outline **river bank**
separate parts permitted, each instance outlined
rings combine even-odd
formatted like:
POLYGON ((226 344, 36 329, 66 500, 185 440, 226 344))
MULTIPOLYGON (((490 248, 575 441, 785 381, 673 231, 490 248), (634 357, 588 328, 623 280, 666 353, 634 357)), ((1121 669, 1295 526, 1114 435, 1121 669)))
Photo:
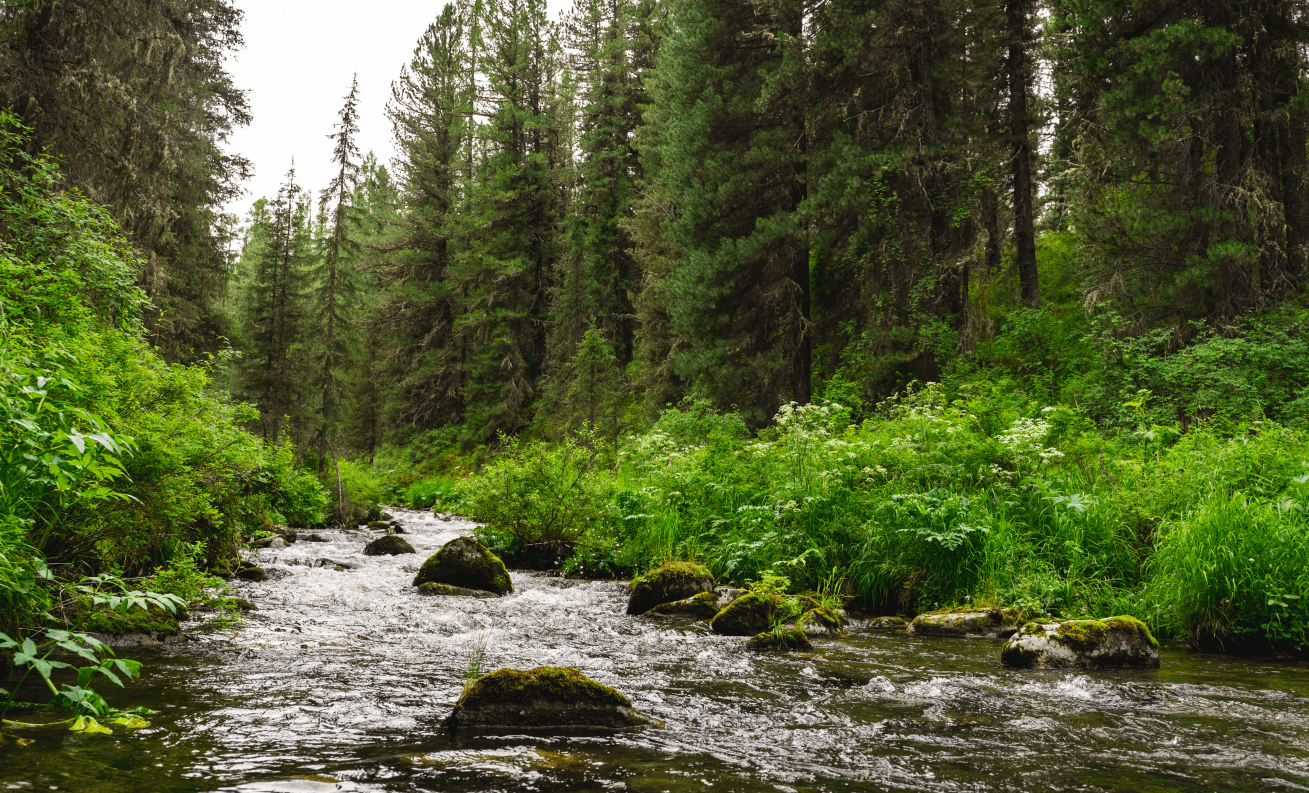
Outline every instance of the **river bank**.
POLYGON ((700 623, 657 622, 625 615, 626 589, 621 581, 577 581, 514 570, 515 594, 495 599, 420 597, 408 585, 423 558, 473 525, 435 520, 430 513, 395 511, 417 555, 363 557, 368 532, 324 531, 326 541, 256 552, 271 580, 234 585, 257 609, 237 628, 208 631, 188 622, 190 640, 129 655, 147 663, 144 676, 114 701, 158 709, 149 729, 94 737, 62 732, 25 736, 36 742, 21 749, 6 745, 0 783, 38 789, 129 791, 707 790, 985 789, 1257 789, 1276 783, 1309 784, 1309 666, 1203 655, 1165 646, 1160 670, 1085 673, 1013 671, 999 667, 999 642, 920 638, 868 631, 857 621, 846 639, 815 639, 815 652, 777 656, 747 652, 744 638, 716 636, 700 623), (462 686, 470 654, 484 648, 484 669, 568 665, 627 694, 639 709, 668 723, 666 729, 602 738, 501 738, 454 745, 442 725, 462 686), (310 564, 324 558, 356 565, 343 571, 310 564))

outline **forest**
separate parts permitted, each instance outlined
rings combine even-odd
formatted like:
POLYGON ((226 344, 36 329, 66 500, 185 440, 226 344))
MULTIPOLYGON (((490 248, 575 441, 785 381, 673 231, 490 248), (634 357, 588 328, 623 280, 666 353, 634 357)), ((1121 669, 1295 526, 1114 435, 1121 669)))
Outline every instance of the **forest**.
POLYGON ((1290 0, 1003 0, 581 0, 555 21, 542 0, 457 0, 438 9, 393 83, 385 111, 397 154, 388 162, 360 149, 359 85, 346 86, 332 135, 332 180, 302 185, 291 163, 277 195, 259 196, 241 218, 225 213, 252 168, 227 142, 251 111, 224 63, 242 48, 241 13, 231 0, 25 0, 0 6, 0 554, 0 630, 9 642, 95 624, 109 598, 234 608, 220 586, 271 527, 354 526, 387 504, 466 515, 509 566, 587 579, 624 579, 672 560, 698 561, 724 582, 781 581, 795 591, 829 591, 874 616, 985 602, 1053 617, 1134 615, 1164 640, 1232 651, 1304 653, 1309 634, 1309 17, 1290 0))

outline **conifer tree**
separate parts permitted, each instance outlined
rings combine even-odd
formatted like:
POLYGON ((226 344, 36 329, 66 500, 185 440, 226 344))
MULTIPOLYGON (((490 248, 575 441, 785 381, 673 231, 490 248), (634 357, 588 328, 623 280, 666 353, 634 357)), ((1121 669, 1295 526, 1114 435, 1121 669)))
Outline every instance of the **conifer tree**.
POLYGON ((576 192, 571 202, 562 238, 557 286, 551 311, 552 358, 567 361, 589 327, 596 323, 612 342, 620 365, 632 361, 635 336, 634 294, 640 281, 629 232, 621 223, 631 212, 635 182, 642 175, 631 140, 640 121, 639 108, 647 102, 642 83, 645 73, 633 60, 652 6, 627 0, 578 0, 565 24, 572 69, 579 86, 578 162, 576 192))
POLYGON ((353 235, 352 203, 359 177, 358 150, 355 140, 358 133, 358 85, 356 76, 339 114, 334 140, 333 161, 338 171, 320 197, 320 211, 328 216, 321 241, 315 275, 314 314, 319 325, 317 370, 320 381, 317 445, 320 471, 327 458, 331 434, 339 421, 343 371, 349 364, 356 291, 355 261, 360 247, 353 235))
POLYGON ((380 275, 388 291, 380 310, 380 320, 390 326, 394 347, 390 354, 391 372, 396 384, 396 410, 399 423, 422 428, 457 424, 463 421, 465 409, 465 371, 468 343, 455 323, 463 310, 464 291, 453 275, 454 257, 461 244, 455 211, 466 201, 464 194, 470 190, 471 124, 474 118, 477 86, 471 63, 470 28, 475 26, 476 6, 447 4, 421 37, 411 60, 394 86, 387 112, 394 129, 405 209, 395 238, 381 247, 390 253, 380 275))
POLYGON ((252 214, 252 240, 247 244, 251 281, 247 295, 244 368, 244 390, 260 409, 259 432, 266 441, 276 442, 284 432, 298 428, 302 412, 306 367, 304 358, 306 271, 312 252, 308 225, 309 205, 296 181, 293 163, 275 201, 258 201, 252 214), (289 416, 297 427, 288 426, 284 421, 289 416))
POLYGON ((669 351, 676 371, 724 407, 737 404, 757 423, 766 420, 783 400, 808 398, 807 301, 809 282, 804 228, 799 211, 806 185, 803 119, 795 113, 802 96, 779 102, 781 92, 768 88, 786 69, 789 50, 797 48, 799 9, 785 2, 762 5, 731 0, 674 0, 670 5, 670 37, 662 43, 650 88, 652 105, 662 108, 654 118, 666 126, 650 138, 658 143, 647 159, 657 191, 677 207, 665 218, 664 237, 678 252, 659 292, 669 300, 666 310, 678 343, 669 351))
POLYGON ((571 159, 566 109, 570 103, 562 81, 560 48, 543 0, 497 0, 487 3, 482 33, 488 120, 477 132, 483 155, 471 190, 468 213, 460 216, 465 242, 448 283, 458 290, 460 309, 454 323, 454 337, 464 342, 466 354, 462 361, 465 421, 469 440, 479 440, 497 431, 515 431, 523 424, 544 372, 550 286, 557 255, 557 227, 565 201, 559 173, 571 159))

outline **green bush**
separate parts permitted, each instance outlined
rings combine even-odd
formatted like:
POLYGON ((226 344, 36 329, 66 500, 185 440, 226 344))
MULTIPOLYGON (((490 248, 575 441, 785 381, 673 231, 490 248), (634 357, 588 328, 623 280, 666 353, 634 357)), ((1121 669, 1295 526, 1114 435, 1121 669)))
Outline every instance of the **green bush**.
POLYGON ((1150 563, 1151 576, 1137 604, 1136 613, 1149 616, 1165 635, 1182 635, 1199 647, 1266 650, 1270 647, 1303 651, 1309 644, 1309 525, 1304 495, 1278 503, 1251 500, 1245 493, 1214 494, 1179 520, 1161 530, 1156 551, 1150 563))
POLYGON ((612 481, 595 467, 595 453, 570 439, 558 444, 534 443, 521 444, 515 439, 505 439, 501 456, 483 468, 479 475, 459 482, 457 491, 464 515, 485 525, 478 529, 478 538, 508 563, 529 567, 550 568, 570 557, 589 531, 617 519, 612 481))

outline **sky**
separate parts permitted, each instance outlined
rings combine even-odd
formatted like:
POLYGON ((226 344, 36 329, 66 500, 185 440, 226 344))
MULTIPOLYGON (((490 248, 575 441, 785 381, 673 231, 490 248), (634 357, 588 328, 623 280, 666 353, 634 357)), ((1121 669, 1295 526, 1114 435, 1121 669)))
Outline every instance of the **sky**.
MULTIPOLYGON (((374 151, 384 163, 393 156, 389 126, 384 113, 392 82, 410 58, 419 37, 444 4, 439 0, 235 0, 234 4, 246 13, 241 29, 247 46, 227 63, 236 85, 247 90, 253 121, 233 134, 228 150, 245 155, 254 165, 254 176, 245 184, 246 194, 225 208, 243 219, 258 197, 274 197, 294 157, 298 184, 316 193, 327 185, 333 173, 330 136, 354 74, 358 74, 360 95, 360 152, 374 151)), ((549 0, 550 15, 556 18, 571 0, 549 0)))

